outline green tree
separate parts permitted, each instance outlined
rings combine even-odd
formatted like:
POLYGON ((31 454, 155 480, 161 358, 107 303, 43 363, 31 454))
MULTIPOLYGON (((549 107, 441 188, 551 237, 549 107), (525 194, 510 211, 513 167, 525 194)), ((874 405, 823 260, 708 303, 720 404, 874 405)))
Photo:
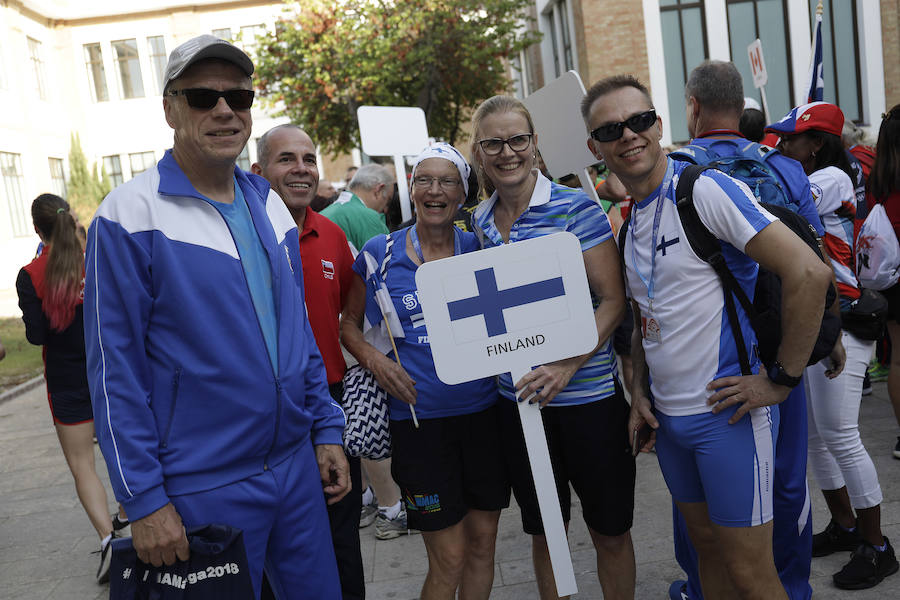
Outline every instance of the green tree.
POLYGON ((305 0, 293 3, 276 26, 276 32, 259 38, 256 58, 257 84, 267 105, 310 130, 326 152, 346 152, 360 144, 356 112, 360 105, 395 106, 418 106, 425 112, 429 135, 455 143, 463 138, 461 127, 479 101, 510 88, 505 61, 539 40, 539 32, 526 30, 530 0, 305 0))
POLYGON ((70 176, 67 185, 67 200, 83 224, 89 223, 101 201, 110 190, 110 185, 101 168, 96 163, 93 168, 89 168, 87 159, 82 149, 78 133, 72 133, 71 138, 69 158, 70 176))

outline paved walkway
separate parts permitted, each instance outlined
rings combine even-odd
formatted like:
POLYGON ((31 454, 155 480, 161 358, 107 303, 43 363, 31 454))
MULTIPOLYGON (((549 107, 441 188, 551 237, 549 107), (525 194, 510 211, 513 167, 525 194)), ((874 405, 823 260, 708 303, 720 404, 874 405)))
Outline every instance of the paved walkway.
MULTIPOLYGON (((46 599, 83 600, 107 598, 108 586, 98 586, 93 579, 98 558, 91 553, 99 544, 79 503, 49 417, 43 386, 0 405, 0 598, 22 600, 46 599)), ((637 599, 667 599, 668 582, 682 575, 673 557, 670 518, 670 501, 654 454, 639 456, 634 535, 637 560, 637 599)), ((426 571, 426 556, 420 535, 388 541, 375 541, 373 526, 361 531, 369 600, 406 600, 416 598, 426 571)), ((863 436, 878 469, 886 501, 881 507, 885 533, 900 544, 900 461, 893 459, 890 453, 898 433, 883 384, 876 384, 875 394, 864 399, 861 416, 863 436)), ((511 508, 501 518, 493 599, 527 600, 537 597, 530 557, 530 541, 522 532, 517 509, 511 508)), ((840 555, 814 560, 812 581, 816 599, 847 598, 869 600, 900 597, 900 573, 871 590, 844 593, 832 587, 830 576, 846 559, 840 555)), ((570 541, 581 600, 601 598, 593 552, 583 523, 578 517, 573 519, 570 541)), ((816 530, 827 522, 822 495, 814 490, 813 503, 816 530)))

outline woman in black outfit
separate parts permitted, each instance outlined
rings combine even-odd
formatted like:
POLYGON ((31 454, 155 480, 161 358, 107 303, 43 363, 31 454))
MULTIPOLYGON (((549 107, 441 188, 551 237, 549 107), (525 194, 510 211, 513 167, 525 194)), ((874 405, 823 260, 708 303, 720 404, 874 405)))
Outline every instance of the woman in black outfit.
POLYGON ((107 580, 111 557, 110 540, 127 525, 127 521, 110 517, 105 489, 95 470, 93 413, 87 379, 83 319, 84 253, 77 235, 77 222, 70 213, 70 207, 61 197, 43 193, 34 200, 31 211, 35 229, 44 245, 42 253, 19 271, 16 285, 28 341, 33 344, 43 346, 46 385, 51 412, 62 450, 74 479, 78 497, 101 541, 101 564, 96 577, 101 584, 107 580))

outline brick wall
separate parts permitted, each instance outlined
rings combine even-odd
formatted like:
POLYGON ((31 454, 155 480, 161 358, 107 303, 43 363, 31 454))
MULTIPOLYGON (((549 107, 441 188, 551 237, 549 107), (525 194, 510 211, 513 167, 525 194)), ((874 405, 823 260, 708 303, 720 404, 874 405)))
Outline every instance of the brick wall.
POLYGON ((900 103, 900 0, 881 0, 882 36, 886 109, 900 103))
MULTIPOLYGON (((650 82, 643 14, 643 6, 641 0, 580 0, 579 4, 582 17, 585 54, 587 60, 579 65, 586 87, 605 77, 618 74, 633 74, 649 88, 650 82)), ((882 0, 895 2, 899 0, 882 0)))

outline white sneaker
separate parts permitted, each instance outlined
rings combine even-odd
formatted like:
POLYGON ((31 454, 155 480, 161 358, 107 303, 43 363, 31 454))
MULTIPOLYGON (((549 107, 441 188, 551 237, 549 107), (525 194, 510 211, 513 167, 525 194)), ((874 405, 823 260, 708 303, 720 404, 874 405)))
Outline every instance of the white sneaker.
POLYGON ((387 540, 396 538, 402 535, 406 535, 410 533, 408 527, 406 510, 402 509, 394 519, 388 519, 384 514, 379 511, 375 519, 375 537, 380 540, 387 540))
POLYGON ((130 522, 129 520, 121 521, 117 513, 112 515, 113 537, 116 538, 120 538, 131 537, 130 522))
POLYGON ((378 510, 377 501, 373 499, 373 503, 361 506, 361 514, 359 524, 360 529, 370 526, 375 521, 378 514, 378 510))
POLYGON ((100 564, 96 576, 98 584, 104 584, 109 582, 109 572, 111 564, 112 552, 111 543, 115 536, 111 534, 101 545, 101 549, 95 553, 100 553, 100 564))

